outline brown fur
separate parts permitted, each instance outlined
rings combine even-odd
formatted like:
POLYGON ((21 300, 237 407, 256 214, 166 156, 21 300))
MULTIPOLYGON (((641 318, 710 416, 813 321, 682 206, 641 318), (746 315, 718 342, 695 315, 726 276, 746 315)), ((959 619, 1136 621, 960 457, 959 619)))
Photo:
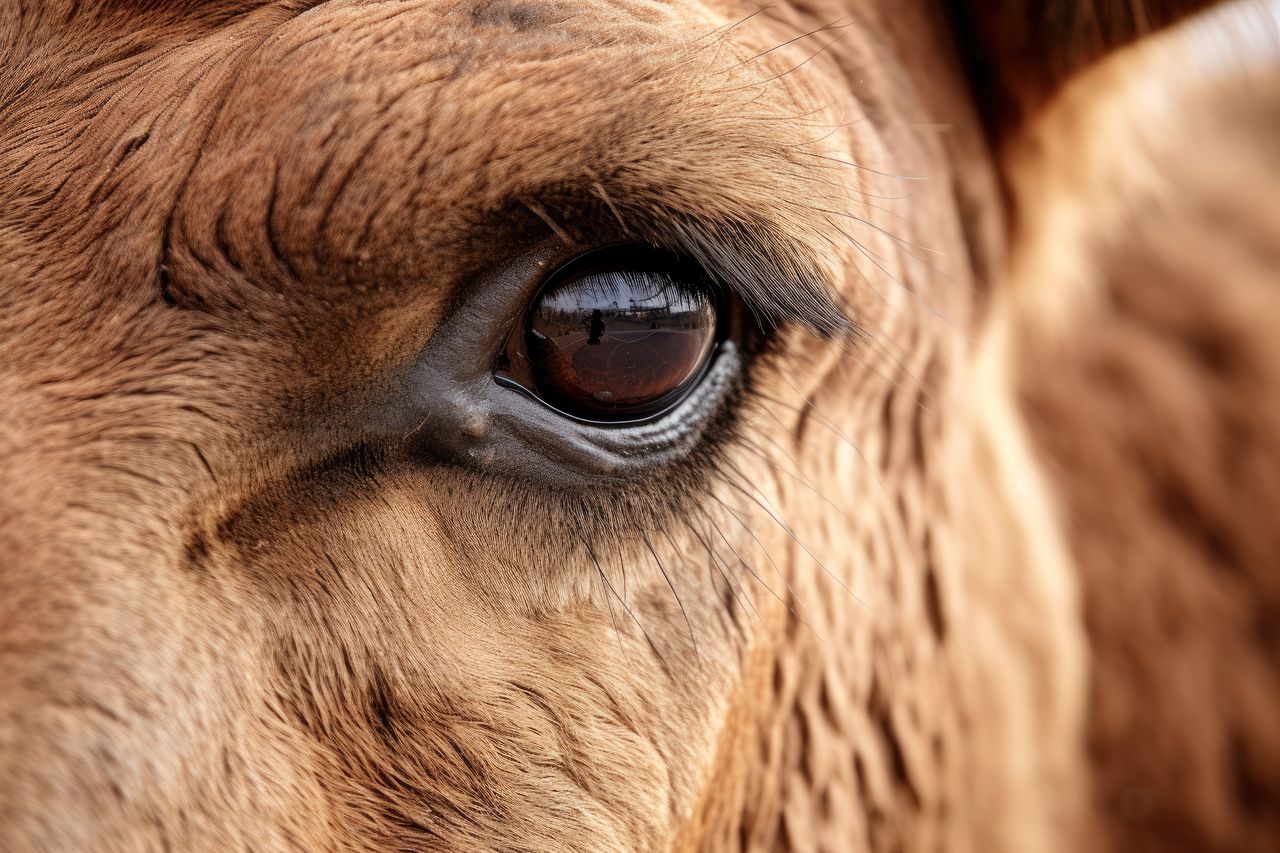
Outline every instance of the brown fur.
POLYGON ((1280 664, 1274 628, 1280 596, 1274 511, 1280 492, 1275 461, 1280 450, 1280 349, 1270 329, 1277 305, 1277 143, 1280 139, 1280 91, 1274 71, 1279 54, 1257 9, 1237 9, 1206 25, 1165 37, 1115 60, 1077 82, 1011 155, 1021 191, 1020 309, 1027 327, 1056 331, 1020 340, 1021 384, 1033 426, 1061 483, 1065 518, 1084 585, 1087 625, 1093 644, 1091 751, 1097 764, 1096 801, 1123 850, 1256 850, 1273 848, 1280 837, 1280 729, 1275 722, 1280 693, 1280 664), (1177 108, 1149 95, 1155 78, 1177 108), (1130 141, 1127 156, 1117 157, 1121 139, 1130 141))
MULTIPOLYGON (((1144 4, 1141 25, 1108 24, 1096 50, 1076 50, 1088 26, 1040 27, 987 4, 793 2, 763 9, 724 2, 169 2, 0 0, 0 700, 0 850, 1075 850, 1104 844, 1258 849, 1276 838, 1272 540, 1262 512, 1276 485, 1274 364, 1265 308, 1276 224, 1267 184, 1275 64, 1240 101, 1178 90, 1202 146, 1249 154, 1239 173, 1260 195, 1223 194, 1209 160, 1173 181, 1178 154, 1097 143, 1081 161, 1067 155, 1113 79, 1149 81, 1179 54, 1139 45, 1092 72, 1083 63, 1185 12, 1184 4, 1144 4), (660 243, 706 233, 705 255, 750 277, 740 246, 794 278, 821 277, 856 327, 822 336, 789 325, 753 370, 735 425, 691 458, 645 480, 590 491, 540 489, 493 461, 466 470, 411 455, 406 434, 383 429, 406 387, 404 373, 458 301, 483 290, 513 254, 569 255, 614 225, 660 243), (1085 177, 1124 169, 1148 161, 1174 233, 1157 233, 1130 194, 1091 194, 1085 177), (1031 71, 1007 33, 1023 32, 1063 63, 1031 71), (1221 268, 1240 271, 1231 288, 1211 286, 1221 268), (1152 622, 1125 618, 1153 600, 1152 622), (1168 278, 1168 300, 1143 284, 1168 278)), ((761 299, 777 298, 786 275, 761 276, 761 299)), ((1145 138, 1146 126, 1120 122, 1107 132, 1145 138)), ((1126 4, 1089 4, 1111 22, 1126 4)))

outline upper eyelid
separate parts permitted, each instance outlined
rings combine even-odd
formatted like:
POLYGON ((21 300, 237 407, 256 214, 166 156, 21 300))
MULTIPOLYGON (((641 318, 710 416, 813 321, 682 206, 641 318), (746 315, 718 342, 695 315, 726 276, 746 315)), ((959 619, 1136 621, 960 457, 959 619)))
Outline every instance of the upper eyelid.
POLYGON ((526 222, 530 213, 560 240, 567 257, 612 243, 643 242, 692 259, 718 284, 736 293, 764 326, 795 323, 825 337, 835 337, 849 330, 854 324, 840 305, 820 262, 809 247, 765 219, 743 215, 736 218, 676 212, 648 198, 636 201, 618 194, 604 195, 599 183, 589 188, 558 186, 535 196, 537 201, 522 200, 507 209, 522 208, 526 222))
POLYGON ((819 262, 804 246, 763 223, 701 221, 694 219, 678 231, 676 249, 692 257, 717 281, 736 292, 764 325, 776 325, 791 321, 825 337, 835 337, 852 327, 852 320, 839 305, 819 262))

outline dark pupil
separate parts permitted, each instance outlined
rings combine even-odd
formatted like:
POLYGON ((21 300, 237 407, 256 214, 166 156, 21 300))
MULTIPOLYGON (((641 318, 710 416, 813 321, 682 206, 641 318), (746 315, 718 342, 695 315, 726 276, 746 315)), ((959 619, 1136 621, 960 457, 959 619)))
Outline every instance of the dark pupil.
POLYGON ((550 402, 580 417, 620 420, 653 414, 675 402, 699 376, 716 339, 716 312, 707 291, 682 283, 668 272, 603 271, 582 273, 552 287, 542 295, 530 314, 528 333, 529 349, 538 386, 550 402))

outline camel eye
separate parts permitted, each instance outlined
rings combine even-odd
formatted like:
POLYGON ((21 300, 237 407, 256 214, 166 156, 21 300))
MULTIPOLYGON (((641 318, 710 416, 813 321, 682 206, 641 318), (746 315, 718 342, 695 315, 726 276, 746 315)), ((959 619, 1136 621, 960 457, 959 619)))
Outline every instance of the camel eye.
POLYGON ((699 382, 711 360, 722 327, 715 289, 700 269, 647 249, 625 248, 596 251, 569 264, 551 277, 530 305, 522 327, 511 336, 504 361, 525 390, 565 415, 585 421, 622 423, 652 419, 678 403, 699 382))

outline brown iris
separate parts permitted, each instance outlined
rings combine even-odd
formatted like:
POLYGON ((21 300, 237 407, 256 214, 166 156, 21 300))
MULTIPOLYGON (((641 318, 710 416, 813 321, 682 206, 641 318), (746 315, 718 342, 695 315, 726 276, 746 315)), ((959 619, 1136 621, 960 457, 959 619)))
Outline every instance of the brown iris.
POLYGON ((596 253, 553 278, 533 302, 526 319, 523 346, 507 358, 528 370, 525 385, 554 407, 572 416, 589 420, 622 421, 648 418, 677 403, 702 375, 717 339, 717 313, 710 287, 696 271, 634 251, 621 256, 614 253, 596 253))

